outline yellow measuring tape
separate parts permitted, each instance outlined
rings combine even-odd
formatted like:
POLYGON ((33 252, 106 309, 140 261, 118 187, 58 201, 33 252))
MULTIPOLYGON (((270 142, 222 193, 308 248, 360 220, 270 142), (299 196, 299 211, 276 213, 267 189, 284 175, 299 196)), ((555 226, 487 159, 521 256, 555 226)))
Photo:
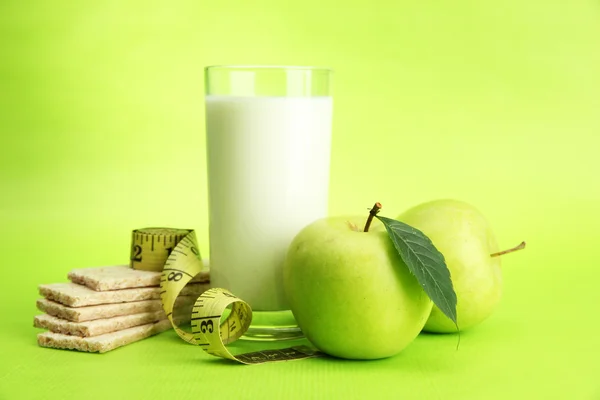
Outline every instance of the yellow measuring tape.
POLYGON ((211 288, 200 295, 195 302, 191 318, 192 334, 182 330, 177 324, 173 314, 175 301, 182 290, 197 275, 208 270, 202 262, 194 230, 184 229, 158 228, 145 228, 132 231, 131 267, 139 270, 162 271, 160 287, 163 308, 178 335, 188 343, 198 345, 211 355, 226 358, 245 364, 254 364, 272 361, 285 361, 320 356, 321 353, 307 346, 298 346, 284 349, 270 350, 234 355, 229 352, 226 345, 240 338, 249 328, 252 318, 252 310, 250 305, 224 288, 211 288), (230 304, 232 310, 222 323, 221 318, 230 304))

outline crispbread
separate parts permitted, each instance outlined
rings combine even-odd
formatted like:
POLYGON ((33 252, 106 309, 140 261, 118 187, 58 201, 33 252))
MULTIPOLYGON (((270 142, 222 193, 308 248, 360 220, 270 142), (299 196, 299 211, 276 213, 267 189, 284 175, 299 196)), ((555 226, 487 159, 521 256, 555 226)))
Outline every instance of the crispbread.
MULTIPOLYGON (((160 286, 161 272, 136 270, 122 264, 121 266, 75 269, 68 273, 68 277, 72 282, 84 285, 96 291, 103 291, 154 286, 160 286)), ((200 282, 204 283, 209 281, 209 275, 208 271, 203 271, 191 281, 195 283, 200 282)))
POLYGON ((34 327, 46 329, 52 332, 83 337, 87 337, 96 336, 162 320, 166 317, 163 310, 127 315, 104 319, 82 322, 73 322, 69 321, 45 314, 39 315, 34 318, 34 327))
POLYGON ((97 336, 84 338, 76 336, 66 335, 58 333, 46 332, 38 334, 38 344, 43 347, 47 347, 59 349, 69 349, 87 352, 96 352, 103 353, 165 331, 171 328, 171 323, 167 320, 162 320, 155 323, 151 323, 130 328, 97 336))
POLYGON ((160 289, 156 287, 151 287, 127 289, 99 292, 78 284, 72 283, 54 283, 39 286, 39 291, 41 295, 51 300, 73 307, 77 307, 102 304, 106 304, 128 302, 155 299, 160 299, 160 289))
POLYGON ((68 277, 73 283, 80 284, 97 291, 102 291, 154 286, 159 286, 160 282, 160 272, 146 271, 132 269, 128 266, 123 265, 121 266, 115 266, 79 269, 75 269, 69 272, 68 277))
POLYGON ((162 305, 160 300, 148 300, 126 303, 122 303, 88 306, 75 308, 66 306, 56 302, 46 299, 37 299, 37 305, 38 309, 50 315, 75 322, 81 322, 124 315, 162 310, 162 305))
MULTIPOLYGON (((125 265, 119 266, 99 267, 93 268, 75 269, 68 273, 68 277, 72 282, 83 285, 97 291, 104 291, 133 288, 156 286, 160 286, 161 272, 137 270, 131 268, 125 265)), ((191 280, 192 283, 205 283, 209 281, 209 271, 203 271, 191 280)))
MULTIPOLYGON (((54 283, 54 284, 39 285, 39 291, 41 295, 49 299, 71 307, 78 307, 105 304, 121 303, 155 299, 159 299, 161 291, 160 287, 149 287, 104 291, 95 291, 85 286, 73 283, 54 283)), ((185 286, 180 294, 183 296, 188 296, 199 295, 204 291, 208 289, 208 284, 204 283, 192 284, 185 286)))
MULTIPOLYGON (((126 303, 120 303, 79 307, 69 307, 47 299, 37 299, 37 308, 41 311, 53 316, 74 322, 81 322, 114 317, 118 316, 163 310, 160 300, 148 300, 126 303)), ((180 296, 176 299, 175 306, 175 311, 182 308, 185 313, 194 303, 197 297, 193 296, 180 296)))

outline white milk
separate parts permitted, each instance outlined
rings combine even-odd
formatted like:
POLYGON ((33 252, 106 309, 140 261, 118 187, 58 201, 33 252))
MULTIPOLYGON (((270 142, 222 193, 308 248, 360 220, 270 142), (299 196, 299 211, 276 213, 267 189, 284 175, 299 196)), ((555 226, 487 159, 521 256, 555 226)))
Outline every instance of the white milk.
POLYGON ((269 311, 288 309, 282 286, 282 264, 290 242, 303 227, 327 214, 330 159, 332 97, 241 97, 208 95, 206 99, 206 118, 209 180, 211 286, 226 288, 249 303, 254 310, 269 311))

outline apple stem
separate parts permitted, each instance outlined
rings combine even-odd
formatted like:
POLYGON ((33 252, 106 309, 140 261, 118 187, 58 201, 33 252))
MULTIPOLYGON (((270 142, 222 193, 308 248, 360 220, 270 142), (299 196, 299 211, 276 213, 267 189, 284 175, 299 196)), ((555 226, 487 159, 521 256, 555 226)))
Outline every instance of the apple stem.
POLYGON ((375 203, 372 209, 371 209, 367 220, 363 231, 367 233, 369 229, 373 219, 383 206, 378 202, 376 203, 375 203))
POLYGON ((526 243, 524 240, 523 242, 518 245, 518 246, 502 251, 491 254, 491 257, 495 257, 499 256, 520 250, 524 249, 526 245, 526 243))

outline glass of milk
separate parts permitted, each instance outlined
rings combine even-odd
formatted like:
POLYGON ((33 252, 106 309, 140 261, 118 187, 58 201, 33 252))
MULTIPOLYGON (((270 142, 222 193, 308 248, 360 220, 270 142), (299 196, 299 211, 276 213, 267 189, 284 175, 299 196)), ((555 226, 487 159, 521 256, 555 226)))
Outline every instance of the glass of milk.
POLYGON ((206 125, 209 193, 209 227, 211 286, 227 289, 250 304, 253 310, 253 323, 244 338, 258 340, 275 340, 296 338, 303 336, 289 309, 283 289, 282 266, 290 242, 304 226, 327 215, 331 140, 332 101, 331 92, 331 70, 312 67, 272 66, 212 66, 205 69, 206 96, 206 125))

